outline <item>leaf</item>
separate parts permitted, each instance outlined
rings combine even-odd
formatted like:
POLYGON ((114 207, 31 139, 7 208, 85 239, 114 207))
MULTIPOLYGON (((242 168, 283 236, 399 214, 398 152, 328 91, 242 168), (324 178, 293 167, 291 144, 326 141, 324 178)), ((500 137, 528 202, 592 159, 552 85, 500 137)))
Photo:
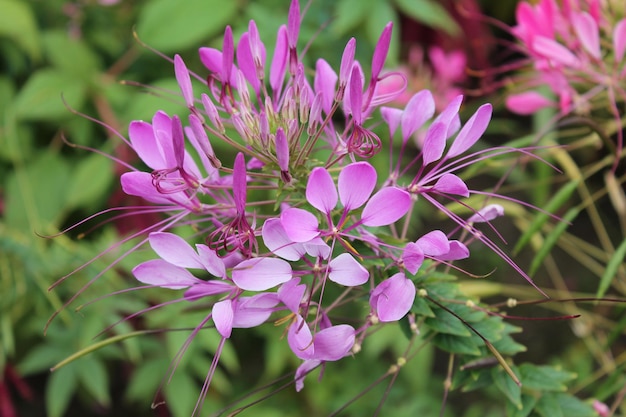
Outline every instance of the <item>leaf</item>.
POLYGON ((67 206, 73 208, 83 206, 90 207, 94 201, 103 196, 113 181, 113 166, 112 161, 98 154, 93 154, 86 157, 79 162, 73 171, 69 182, 67 186, 67 206))
POLYGON ((165 387, 164 392, 167 406, 172 412, 175 417, 190 416, 198 395, 200 394, 196 382, 188 374, 181 372, 175 372, 169 384, 165 387))
POLYGON ((596 296, 598 298, 602 298, 610 286, 612 279, 616 276, 618 268, 622 265, 623 260, 626 255, 626 238, 617 249, 607 264, 606 268, 600 280, 596 296))
POLYGON ((98 71, 101 65, 97 55, 95 55, 86 43, 81 39, 70 39, 66 30, 55 30, 44 33, 42 39, 46 56, 55 67, 65 73, 83 79, 88 79, 98 71))
POLYGON ((70 112, 63 104, 64 99, 71 107, 79 109, 82 105, 86 96, 86 85, 72 75, 55 69, 42 69, 32 75, 19 93, 15 102, 15 110, 17 118, 25 120, 57 120, 71 116, 70 112))
POLYGON ((335 17, 330 28, 335 35, 343 35, 348 33, 359 27, 364 21, 373 7, 377 4, 370 1, 356 0, 341 0, 336 3, 335 17))
POLYGON ((49 378, 46 387, 46 391, 45 398, 47 414, 50 417, 62 417, 67 409, 77 387, 77 368, 76 363, 72 365, 52 373, 49 378))
MULTIPOLYGON (((498 368, 493 368, 491 372, 496 386, 517 409, 524 409, 521 400, 521 387, 515 383, 511 377, 501 368, 497 367, 498 368)), ((515 374, 519 375, 519 372, 514 366, 510 366, 515 374)))
POLYGON ((576 375, 572 373, 557 369, 551 366, 537 366, 533 364, 524 363, 519 367, 520 373, 520 378, 525 389, 532 389, 540 391, 565 391, 567 387, 566 383, 574 379, 576 375))
POLYGON ((539 398, 531 395, 523 394, 522 395, 521 399, 522 403, 522 408, 520 409, 512 403, 508 402, 506 410, 507 410, 506 416, 511 417, 528 417, 535 407, 539 398))
MULTIPOLYGON (((558 399, 555 395, 550 393, 545 393, 547 394, 542 395, 538 402, 536 406, 536 411, 543 417, 564 417, 563 411, 560 406, 558 399)), ((568 413, 567 417, 570 417, 568 413)))
POLYGON ((93 356, 87 356, 77 363, 78 367, 78 377, 81 382, 81 386, 85 388, 95 399, 100 405, 106 406, 110 405, 111 401, 108 390, 108 376, 104 364, 93 356))
POLYGON ((560 407, 564 416, 569 417, 593 417, 598 415, 591 405, 586 403, 571 395, 566 393, 560 393, 555 395, 558 401, 560 407))
POLYGON ((425 320, 425 324, 435 331, 441 333, 449 334, 458 336, 469 337, 471 336, 471 332, 467 328, 459 319, 448 312, 440 308, 433 309, 435 316, 434 318, 428 317, 425 320))
POLYGON ((180 90, 174 78, 168 78, 151 82, 151 86, 155 87, 155 91, 160 90, 156 95, 152 94, 153 90, 136 92, 130 99, 130 103, 124 111, 127 118, 124 122, 129 122, 132 120, 151 120, 156 111, 161 110, 171 116, 177 114, 181 117, 187 117, 183 115, 187 112, 181 97, 175 97, 171 99, 169 94, 165 100, 161 91, 170 91, 174 94, 179 95, 180 90))
POLYGON ((441 29, 453 36, 459 33, 460 30, 457 24, 443 6, 437 1, 431 0, 395 0, 395 3, 401 11, 418 21, 426 25, 435 29, 441 29))
POLYGON ((481 351, 473 338, 455 336, 442 333, 438 333, 433 339, 434 345, 447 352, 459 354, 470 355, 477 356, 481 354, 481 351))
POLYGON ((411 311, 417 315, 429 317, 436 317, 425 298, 420 297, 416 297, 412 306, 411 311))
POLYGON ((546 238, 534 257, 530 266, 528 275, 533 276, 542 263, 546 256, 550 253, 552 249, 571 222, 577 217, 581 210, 577 208, 571 208, 563 217, 560 222, 550 233, 546 238))
POLYGON ((540 230, 543 225, 549 218, 548 214, 556 211, 562 206, 575 190, 579 184, 579 181, 573 180, 561 188, 547 204, 543 207, 542 207, 545 212, 538 213, 531 224, 519 239, 514 249, 514 253, 518 253, 531 239, 534 234, 540 230))
POLYGON ((3 13, 0 13, 0 37, 7 37, 12 39, 34 60, 39 60, 41 53, 41 48, 39 42, 40 38, 37 27, 36 21, 31 8, 28 2, 17 0, 0 0, 0 9, 3 13))
POLYGON ((143 403, 151 401, 155 394, 161 381, 167 377, 167 371, 170 361, 164 357, 159 359, 147 360, 142 363, 133 373, 124 396, 131 401, 135 401, 139 403, 143 403))
POLYGON ((222 33, 225 27, 236 15, 238 2, 217 0, 186 0, 182 2, 174 0, 153 0, 142 9, 138 19, 137 30, 139 38, 150 46, 164 53, 169 53, 193 47, 212 36, 222 33))

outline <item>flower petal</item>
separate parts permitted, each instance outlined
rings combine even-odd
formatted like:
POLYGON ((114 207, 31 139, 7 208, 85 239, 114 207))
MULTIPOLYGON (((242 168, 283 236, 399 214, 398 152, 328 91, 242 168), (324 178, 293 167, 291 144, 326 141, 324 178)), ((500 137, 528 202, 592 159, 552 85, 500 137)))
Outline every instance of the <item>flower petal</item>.
POLYGON ((370 299, 370 305, 382 322, 389 322, 399 320, 409 312, 414 302, 416 291, 415 286, 411 280, 407 279, 403 273, 398 273, 378 284, 372 293, 370 299))
POLYGON ((357 162, 345 166, 341 171, 338 178, 338 186, 340 201, 347 211, 359 208, 368 200, 376 184, 377 176, 376 170, 368 162, 357 162))
POLYGON ((529 115, 533 114, 539 110, 548 107, 554 106, 556 103, 535 91, 529 91, 521 93, 510 95, 506 98, 505 103, 506 108, 512 112, 522 115, 529 115))
POLYGON ((311 213, 303 209, 295 208, 289 208, 281 213, 280 219, 283 227, 289 239, 295 242, 307 242, 319 235, 318 222, 317 218, 311 213))
POLYGON ((314 359, 314 354, 313 337, 307 323, 303 321, 303 318, 297 314, 295 323, 291 323, 288 330, 288 336, 287 334, 288 343, 293 353, 300 359, 314 359))
POLYGON ((263 226, 262 231, 263 242, 271 252, 284 259, 291 261, 296 261, 302 258, 305 252, 304 248, 302 244, 293 242, 288 236, 284 228, 280 219, 276 218, 271 218, 266 220, 263 226))
POLYGON ((405 246, 402 256, 402 260, 406 270, 412 274, 416 274, 423 262, 424 258, 424 254, 421 248, 416 243, 410 242, 405 246))
POLYGON ((252 291, 264 291, 286 282, 292 278, 292 270, 290 264, 281 259, 271 258, 255 258, 242 261, 233 269, 232 274, 233 282, 241 289, 252 291))
POLYGON ((403 141, 407 141, 409 137, 429 119, 434 115, 435 109, 435 103, 432 94, 429 90, 422 90, 414 95, 407 104, 403 113, 401 121, 401 126, 403 141))
POLYGON ((387 187, 380 190, 370 198, 363 210, 361 219, 364 225, 374 227, 388 225, 394 223, 407 213, 411 205, 411 198, 408 192, 394 187, 387 187))
POLYGON ((299 392, 303 389, 304 385, 304 379, 310 372, 321 364, 321 361, 317 360, 305 360, 297 369, 294 376, 295 384, 296 391, 299 392))
POLYGON ((440 178, 439 178, 433 187, 433 189, 441 193, 450 194, 460 195, 466 197, 470 196, 469 190, 464 182, 457 176, 453 174, 445 174, 440 178))
POLYGON ((424 166, 440 159, 445 148, 447 135, 448 126, 440 122, 432 124, 427 131, 422 148, 422 157, 424 166))
POLYGON ((345 286, 355 286, 364 284, 369 279, 369 272, 348 253, 342 253, 328 263, 330 267, 329 279, 332 281, 345 286))
POLYGON ((191 268, 204 269, 204 265, 200 261, 198 254, 193 249, 184 239, 179 236, 172 233, 162 232, 157 232, 149 234, 149 243, 153 250, 164 260, 174 265, 184 268, 191 268))
POLYGON ((489 104, 482 105, 466 123, 458 134, 451 146, 447 154, 447 158, 452 158, 463 153, 464 152, 476 143, 476 142, 485 131, 490 121, 492 112, 492 106, 489 104))
POLYGON ((282 284, 277 293, 280 301, 293 313, 297 314, 305 292, 306 290, 306 284, 300 284, 300 278, 296 277, 282 284))
POLYGON ((174 265, 164 260, 158 259, 144 262, 133 268, 132 272, 136 279, 141 282, 147 284, 175 290, 189 287, 193 285, 205 282, 198 279, 185 269, 174 265))
POLYGON ((242 297, 238 299, 235 308, 232 326, 235 328, 248 328, 255 327, 267 321, 268 319, 274 311, 275 306, 279 303, 278 295, 274 293, 262 293, 249 297, 242 297))
POLYGON ((626 51, 626 17, 618 22, 615 26, 613 30, 613 38, 614 58, 616 63, 620 63, 623 59, 626 51))
POLYGON ((438 256, 443 255, 449 252, 450 248, 449 241, 447 237, 442 231, 438 230, 434 230, 424 235, 416 241, 416 244, 421 250, 425 255, 432 256, 438 256))
POLYGON ((315 334, 313 338, 314 352, 314 359, 325 361, 335 361, 346 356, 351 350, 355 340, 355 331, 353 327, 345 324, 330 327, 322 330, 315 334))
POLYGON ((229 338, 232 332, 234 315, 233 305, 233 301, 229 299, 216 302, 212 309, 212 318, 215 324, 216 328, 222 337, 229 338))
POLYGON ((315 208, 324 213, 328 214, 337 206, 338 197, 335 184, 329 172, 325 168, 317 167, 312 170, 307 183, 306 192, 307 201, 315 208))

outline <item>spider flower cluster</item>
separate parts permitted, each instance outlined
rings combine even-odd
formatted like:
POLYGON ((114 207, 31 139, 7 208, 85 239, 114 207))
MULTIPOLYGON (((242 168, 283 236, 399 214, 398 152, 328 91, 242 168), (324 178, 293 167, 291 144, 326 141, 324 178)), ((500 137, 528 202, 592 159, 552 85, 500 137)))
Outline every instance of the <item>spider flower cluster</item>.
MULTIPOLYGON (((517 25, 511 30, 518 41, 521 51, 530 58, 532 69, 527 76, 516 81, 515 86, 522 86, 523 91, 517 91, 506 98, 506 105, 511 111, 521 114, 532 114, 543 108, 554 107, 563 115, 575 114, 588 117, 596 109, 609 109, 618 126, 622 124, 618 104, 626 101, 626 91, 624 87, 626 80, 626 12, 622 1, 604 0, 542 0, 534 4, 524 1, 518 4, 516 12, 517 25)), ((622 131, 618 128, 618 151, 622 150, 622 131)))
POLYGON ((201 74, 189 71, 181 57, 173 58, 175 75, 189 112, 186 120, 157 111, 151 122, 133 121, 129 128, 129 143, 150 171, 133 170, 120 176, 125 193, 144 198, 169 216, 149 229, 148 243, 159 257, 136 266, 132 271, 137 280, 150 287, 185 291, 179 302, 209 301, 206 317, 191 334, 189 341, 207 324, 213 324, 222 341, 207 375, 201 397, 206 395, 224 345, 235 328, 251 328, 270 321, 285 328, 286 342, 302 363, 295 374, 296 390, 302 389, 305 375, 313 368, 358 353, 371 327, 409 317, 418 292, 413 278, 425 264, 434 267, 468 257, 467 241, 480 240, 507 259, 509 258, 473 226, 502 215, 502 208, 494 204, 478 209, 466 220, 448 210, 441 199, 460 200, 473 193, 456 172, 481 159, 512 150, 495 148, 468 154, 469 149, 482 136, 491 118, 491 105, 482 105, 463 125, 458 114, 463 98, 458 95, 436 117, 434 96, 426 89, 412 96, 404 109, 383 106, 404 91, 379 88, 379 84, 387 75, 382 72, 391 37, 391 23, 385 27, 374 50, 369 73, 355 58, 356 41, 352 38, 345 46, 338 71, 322 59, 316 60, 314 73, 306 71, 297 47, 301 17, 298 0, 292 1, 287 24, 277 31, 275 49, 270 63, 253 20, 236 45, 230 27, 225 30, 222 49, 200 48, 199 56, 207 70, 201 74), (456 222, 466 242, 440 230, 430 230, 417 239, 411 221, 416 204, 432 204, 456 222), (347 323, 335 318, 334 313, 352 302, 359 305, 360 316, 347 323), (389 147, 389 172, 383 177, 372 164, 383 147, 389 147), (386 126, 383 140, 370 127, 374 112, 379 112, 386 126), (172 231, 174 226, 191 228, 195 245, 172 231), (410 138, 418 132, 424 137, 421 151, 412 148, 410 138), (231 154, 216 155, 216 140, 232 148, 231 154))

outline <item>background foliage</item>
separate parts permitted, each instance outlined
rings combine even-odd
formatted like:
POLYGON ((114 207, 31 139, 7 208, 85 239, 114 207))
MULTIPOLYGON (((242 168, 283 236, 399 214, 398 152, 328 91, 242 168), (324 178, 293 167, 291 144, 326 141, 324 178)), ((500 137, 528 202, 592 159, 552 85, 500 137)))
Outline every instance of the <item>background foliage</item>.
MULTIPOLYGON (((149 119, 158 108, 173 114, 181 108, 171 64, 150 49, 166 55, 181 54, 192 69, 201 70, 195 51, 201 45, 220 47, 223 26, 231 24, 235 35, 244 31, 250 18, 256 19, 261 36, 273 34, 286 19, 288 1, 155 0, 107 2, 47 0, 0 0, 0 298, 0 416, 145 415, 189 415, 219 339, 211 331, 200 334, 164 391, 166 406, 151 412, 149 406, 186 334, 180 330, 195 324, 202 312, 176 307, 120 322, 126 316, 160 301, 160 292, 126 292, 88 303, 98 297, 135 286, 129 269, 152 254, 139 250, 110 269, 87 290, 81 289, 127 249, 121 247, 106 251, 115 242, 141 228, 141 220, 116 219, 110 214, 57 236, 59 232, 106 207, 140 203, 123 195, 116 179, 123 168, 97 153, 106 152, 126 162, 135 162, 117 136, 132 119, 149 119), (51 373, 48 369, 76 352, 116 335, 121 338, 51 373), (74 270, 73 276, 50 292, 50 285, 74 270), (69 308, 60 309, 77 292, 83 292, 69 308), (55 311, 61 311, 48 327, 45 338, 42 330, 55 311), (151 334, 149 329, 172 329, 151 334), (94 228, 107 217, 111 222, 94 228)), ((475 254, 464 268, 476 274, 491 274, 486 280, 422 277, 432 294, 490 340, 503 355, 514 355, 524 388, 519 389, 499 366, 473 367, 470 358, 492 356, 481 339, 441 306, 425 298, 414 307, 424 318, 423 346, 403 368, 388 398, 384 382, 350 406, 346 415, 370 415, 384 397, 386 415, 437 415, 445 402, 447 416, 526 416, 592 416, 591 398, 616 404, 616 416, 626 411, 618 406, 626 391, 623 304, 554 302, 515 308, 514 316, 583 315, 569 322, 510 321, 477 313, 465 306, 468 299, 496 304, 510 298, 534 301, 539 296, 506 266, 488 251, 475 254), (445 400, 444 384, 453 388, 445 400)), ((468 175, 488 189, 503 175, 511 180, 499 193, 511 193, 563 218, 560 223, 544 214, 504 202, 509 217, 497 222, 521 265, 557 299, 626 295, 624 227, 626 216, 618 204, 625 174, 610 178, 605 175, 613 157, 593 130, 549 124, 554 115, 545 113, 529 123, 501 111, 492 123, 487 140, 500 145, 514 139, 519 143, 568 144, 540 155, 559 167, 562 173, 528 161, 501 160, 478 166, 468 175), (510 174, 513 163, 521 168, 510 174)), ((461 10, 433 0, 314 0, 307 12, 300 39, 312 39, 307 58, 322 56, 337 65, 347 38, 358 38, 358 54, 368 57, 384 23, 395 22, 389 67, 404 63, 411 43, 455 45, 468 51, 490 48, 489 62, 472 62, 473 68, 502 65, 505 57, 489 27, 467 36, 472 27, 458 17, 475 2, 459 2, 461 10)), ((387 327, 371 338, 361 357, 330 365, 321 384, 309 377, 305 391, 297 396, 290 386, 254 408, 254 415, 324 415, 341 407, 387 371, 407 347, 401 327, 387 327)), ((264 342, 279 337, 270 325, 248 334, 236 334, 224 354, 207 403, 214 410, 297 367, 285 344, 264 342)), ((466 86, 489 96, 469 102, 467 110, 487 100, 501 105, 501 96, 483 86, 489 77, 471 80, 466 86)), ((485 14, 510 21, 515 1, 483 4, 485 14)), ((434 212, 421 213, 424 222, 441 222, 434 212)))

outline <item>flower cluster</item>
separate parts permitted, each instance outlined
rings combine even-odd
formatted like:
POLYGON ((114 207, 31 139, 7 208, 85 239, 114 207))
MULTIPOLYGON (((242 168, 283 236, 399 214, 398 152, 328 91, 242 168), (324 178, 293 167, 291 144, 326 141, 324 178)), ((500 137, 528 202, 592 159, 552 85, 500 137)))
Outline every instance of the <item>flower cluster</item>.
MULTIPOLYGON (((184 301, 211 300, 205 317, 189 338, 211 321, 225 344, 235 328, 250 328, 272 320, 283 326, 290 349, 302 362, 294 377, 297 390, 302 389, 305 375, 315 367, 358 353, 371 327, 409 316, 418 291, 413 278, 426 263, 433 267, 469 257, 468 241, 480 240, 510 261, 474 224, 489 221, 502 214, 501 206, 491 205, 478 209, 466 220, 448 210, 441 199, 457 201, 473 193, 457 172, 483 158, 512 151, 501 147, 467 154, 485 131, 491 118, 491 105, 483 105, 463 125, 458 114, 463 98, 457 95, 435 118, 435 99, 427 89, 411 96, 404 109, 383 106, 404 91, 379 87, 389 75, 382 72, 391 38, 391 23, 384 28, 373 53, 369 75, 355 58, 356 41, 352 38, 345 46, 338 72, 322 58, 316 61, 314 74, 309 78, 297 49, 301 17, 298 1, 292 0, 287 24, 279 28, 270 65, 254 20, 236 44, 230 26, 225 29, 222 49, 200 48, 199 56, 206 69, 201 75, 190 71, 178 54, 173 60, 175 74, 188 112, 187 120, 158 111, 150 122, 134 121, 129 126, 129 144, 151 171, 131 170, 120 177, 124 192, 146 199, 169 217, 147 230, 149 244, 160 258, 141 263, 132 270, 136 279, 147 286, 184 291, 184 301), (431 230, 417 238, 409 233, 415 205, 424 201, 433 205, 455 221, 464 238, 456 238, 439 230, 431 230), (369 307, 350 324, 336 320, 334 313, 349 301, 369 298, 369 307), (390 163, 388 175, 382 179, 371 161, 385 145, 389 147, 390 163), (370 120, 377 110, 388 127, 385 141, 374 131, 370 120), (189 226, 194 232, 195 246, 172 232, 174 226, 189 226), (421 150, 412 149, 408 139, 418 131, 424 138, 421 150), (215 140, 228 145, 234 152, 217 156, 215 140), (329 296, 328 285, 344 289, 336 298, 329 296)), ((219 359, 219 350, 208 373, 201 397, 206 395, 219 359)))
MULTIPOLYGON (((521 51, 531 59, 533 69, 529 78, 515 84, 523 86, 526 91, 516 92, 507 97, 506 104, 510 110, 519 114, 532 114, 542 108, 555 107, 563 115, 573 114, 588 115, 596 108, 609 109, 617 122, 621 124, 617 103, 626 101, 624 82, 626 78, 626 15, 622 1, 579 0, 563 0, 560 4, 555 0, 542 0, 535 5, 525 1, 519 2, 516 13, 517 24, 513 29, 513 35, 519 40, 521 51), (546 89, 550 91, 549 96, 544 95, 546 89), (544 89, 543 93, 536 90, 540 87, 544 89)), ((622 129, 618 129, 618 152, 622 149, 622 129)))

